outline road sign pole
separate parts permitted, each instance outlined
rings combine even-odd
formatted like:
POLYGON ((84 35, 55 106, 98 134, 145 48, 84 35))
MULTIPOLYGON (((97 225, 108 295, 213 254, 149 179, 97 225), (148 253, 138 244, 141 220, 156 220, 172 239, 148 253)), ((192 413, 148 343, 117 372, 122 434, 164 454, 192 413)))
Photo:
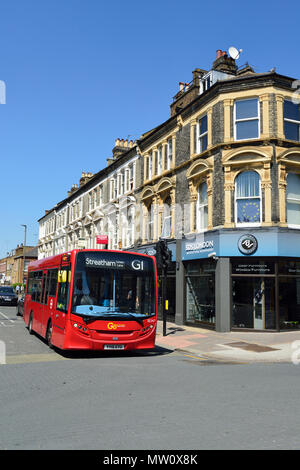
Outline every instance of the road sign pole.
POLYGON ((166 330, 166 326, 167 320, 166 315, 167 317, 166 306, 166 287, 167 269, 165 268, 163 268, 163 274, 162 279, 163 283, 162 288, 162 296, 163 314, 163 336, 165 336, 167 335, 166 330))

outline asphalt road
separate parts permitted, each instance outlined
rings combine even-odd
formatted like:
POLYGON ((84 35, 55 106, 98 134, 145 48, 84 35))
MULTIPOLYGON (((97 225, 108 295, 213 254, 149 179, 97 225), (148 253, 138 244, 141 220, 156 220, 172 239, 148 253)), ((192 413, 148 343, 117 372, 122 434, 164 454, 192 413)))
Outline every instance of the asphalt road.
POLYGON ((6 365, 0 365, 0 449, 18 450, 25 449, 92 449, 105 450, 246 449, 299 449, 299 401, 300 367, 292 364, 252 364, 236 365, 205 361, 187 354, 169 351, 159 348, 153 353, 121 354, 61 354, 51 350, 37 335, 30 336, 21 318, 15 316, 15 307, 0 307, 0 340, 6 344, 6 365))

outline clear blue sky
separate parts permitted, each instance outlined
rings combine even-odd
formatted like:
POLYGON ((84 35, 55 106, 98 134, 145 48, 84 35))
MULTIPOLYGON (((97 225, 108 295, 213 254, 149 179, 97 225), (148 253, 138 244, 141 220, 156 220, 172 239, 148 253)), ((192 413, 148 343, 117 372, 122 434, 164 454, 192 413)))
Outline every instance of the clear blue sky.
POLYGON ((178 81, 190 82, 193 68, 210 68, 218 49, 226 50, 232 45, 244 49, 238 65, 248 62, 259 72, 264 72, 275 66, 278 73, 300 79, 299 15, 300 1, 254 1, 245 3, 238 1, 216 2, 165 0, 140 1, 64 0, 0 0, 0 79, 6 83, 6 104, 0 104, 0 157, 1 161, 0 258, 24 240, 23 223, 28 225, 27 244, 36 245, 38 238, 38 219, 50 208, 65 197, 73 183, 78 183, 82 171, 98 172, 106 163, 106 158, 110 156, 116 137, 137 139, 140 134, 169 119, 169 106, 178 89, 178 81))

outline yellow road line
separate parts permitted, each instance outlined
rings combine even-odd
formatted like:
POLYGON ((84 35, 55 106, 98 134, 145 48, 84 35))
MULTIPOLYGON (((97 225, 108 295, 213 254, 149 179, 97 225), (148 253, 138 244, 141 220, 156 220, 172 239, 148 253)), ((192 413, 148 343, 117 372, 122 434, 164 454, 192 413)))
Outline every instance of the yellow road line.
POLYGON ((26 355, 10 356, 6 356, 6 364, 16 364, 31 363, 48 362, 64 360, 68 360, 69 359, 56 354, 28 354, 26 355))

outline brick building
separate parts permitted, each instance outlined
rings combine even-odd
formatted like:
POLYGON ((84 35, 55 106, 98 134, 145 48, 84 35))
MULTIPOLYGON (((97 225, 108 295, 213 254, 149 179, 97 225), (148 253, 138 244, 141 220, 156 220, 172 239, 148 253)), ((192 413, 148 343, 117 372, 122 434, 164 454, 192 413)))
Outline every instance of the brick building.
POLYGON ((19 245, 9 253, 8 253, 6 257, 0 260, 0 283, 9 285, 18 284, 22 284, 24 279, 23 278, 27 276, 28 264, 33 260, 37 259, 37 248, 32 246, 25 246, 25 249, 22 243, 21 245, 19 245))
POLYGON ((96 248, 95 237, 97 233, 109 233, 110 248, 119 248, 151 253, 155 252, 155 244, 160 237, 167 238, 173 262, 169 269, 168 288, 170 303, 169 316, 178 324, 206 325, 221 331, 228 331, 233 328, 278 330, 298 326, 300 321, 300 108, 295 99, 295 79, 278 74, 274 71, 257 74, 248 64, 239 70, 234 60, 219 50, 210 70, 194 69, 191 83, 180 82, 179 89, 170 106, 170 118, 154 129, 147 132, 134 142, 117 141, 107 167, 89 178, 40 219, 39 257, 77 247, 79 239, 84 239, 87 248, 96 248))

